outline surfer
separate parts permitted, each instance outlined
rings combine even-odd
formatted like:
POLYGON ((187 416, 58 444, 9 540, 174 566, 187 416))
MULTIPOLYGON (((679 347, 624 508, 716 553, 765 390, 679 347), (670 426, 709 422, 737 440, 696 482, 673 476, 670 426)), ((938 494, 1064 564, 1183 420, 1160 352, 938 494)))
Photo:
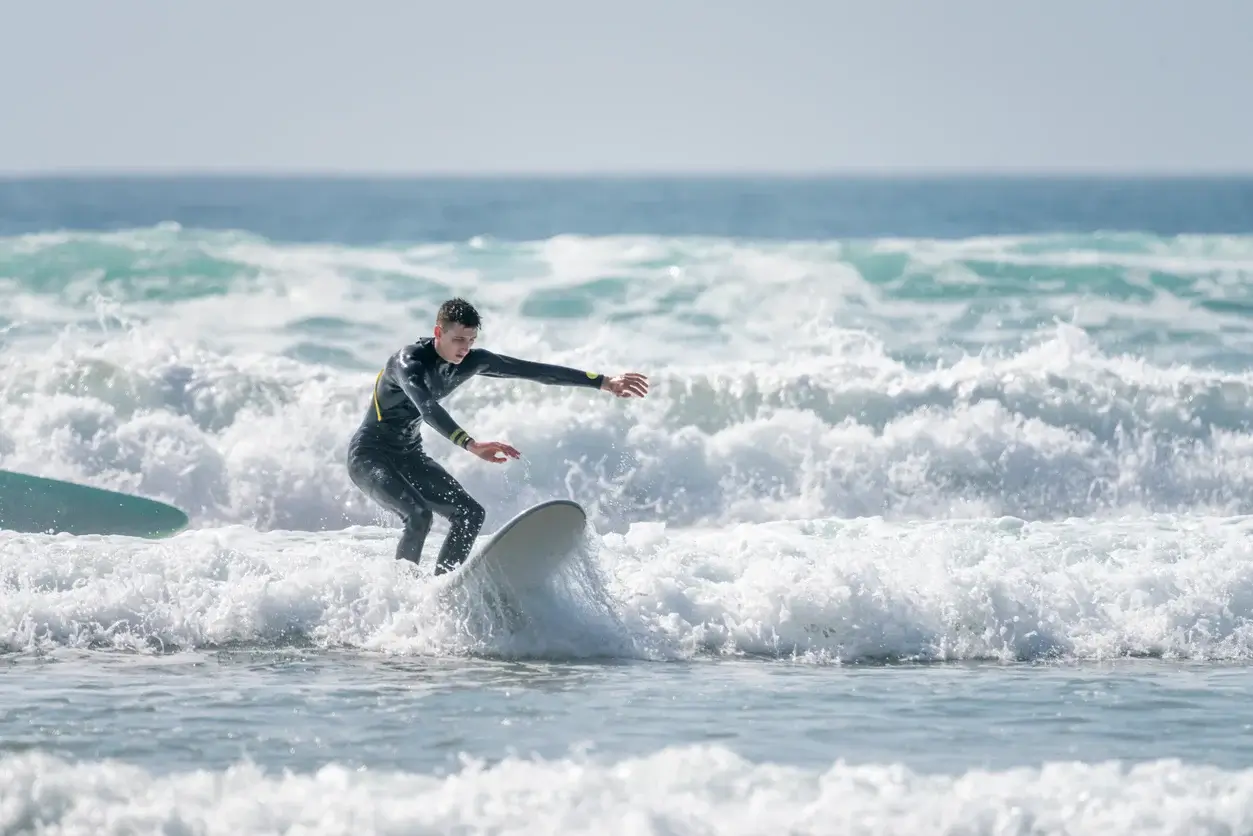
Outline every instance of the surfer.
POLYGON ((365 416, 350 441, 347 454, 347 469, 354 484, 376 503, 400 516, 404 526, 395 556, 418 564, 435 512, 448 520, 450 528, 436 560, 435 575, 457 567, 466 559, 485 519, 485 510, 449 472, 424 452, 420 429, 424 422, 445 438, 487 462, 502 463, 521 454, 513 447, 501 441, 477 441, 438 403, 473 376, 522 379, 545 384, 600 389, 622 398, 643 397, 648 391, 647 377, 635 372, 611 377, 599 373, 518 359, 473 347, 481 321, 478 311, 463 298, 446 300, 437 311, 433 337, 423 337, 393 353, 377 376, 365 416))

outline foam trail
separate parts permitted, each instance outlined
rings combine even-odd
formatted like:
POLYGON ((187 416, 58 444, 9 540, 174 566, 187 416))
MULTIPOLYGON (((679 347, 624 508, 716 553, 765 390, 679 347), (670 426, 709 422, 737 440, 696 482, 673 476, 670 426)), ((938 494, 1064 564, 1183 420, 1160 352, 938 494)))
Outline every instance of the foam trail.
MULTIPOLYGON (((230 646, 310 645, 412 656, 475 656, 564 660, 585 658, 688 659, 750 656, 814 664, 902 661, 1104 660, 1125 657, 1247 661, 1253 658, 1253 565, 1251 519, 1164 516, 1034 523, 1014 518, 956 521, 817 520, 738 525, 712 530, 669 530, 655 523, 589 540, 566 563, 552 585, 523 603, 530 620, 518 626, 483 603, 498 591, 468 586, 457 601, 443 599, 394 561, 395 532, 363 527, 322 535, 237 528, 188 532, 167 542, 0 534, 0 647, 19 652, 51 652, 61 648, 108 648, 144 653, 230 646)), ((428 572, 438 543, 429 543, 426 563, 428 572)))
POLYGON ((235 646, 311 645, 410 655, 584 658, 633 656, 643 652, 623 626, 597 561, 597 541, 587 539, 571 551, 545 586, 530 590, 516 603, 527 614, 519 622, 494 605, 503 592, 490 580, 466 583, 450 593, 417 577, 429 574, 438 542, 429 544, 420 572, 394 558, 395 536, 383 531, 350 529, 329 538, 289 531, 265 535, 237 527, 184 534, 161 542, 116 538, 0 534, 0 649, 42 653, 59 648, 106 649, 146 653, 235 646))

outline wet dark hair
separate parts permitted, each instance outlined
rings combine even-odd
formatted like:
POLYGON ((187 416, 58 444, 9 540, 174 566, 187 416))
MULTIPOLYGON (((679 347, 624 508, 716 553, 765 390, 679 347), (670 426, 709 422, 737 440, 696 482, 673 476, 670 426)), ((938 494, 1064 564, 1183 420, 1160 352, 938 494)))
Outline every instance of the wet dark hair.
POLYGON ((456 297, 443 302, 437 312, 436 321, 442 328, 452 324, 459 324, 468 328, 478 329, 481 324, 481 319, 478 311, 472 304, 460 297, 456 297))

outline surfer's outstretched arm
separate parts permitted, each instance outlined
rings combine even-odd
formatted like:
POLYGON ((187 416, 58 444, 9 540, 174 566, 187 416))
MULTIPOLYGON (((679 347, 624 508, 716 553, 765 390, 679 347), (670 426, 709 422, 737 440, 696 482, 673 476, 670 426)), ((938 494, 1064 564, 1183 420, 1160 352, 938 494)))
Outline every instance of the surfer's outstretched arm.
POLYGON ((488 377, 521 379, 549 385, 562 385, 606 390, 620 397, 645 396, 648 387, 647 378, 637 373, 629 373, 616 377, 610 377, 598 372, 586 371, 570 367, 525 360, 480 349, 474 349, 471 354, 478 369, 478 373, 488 377))
POLYGON ((425 422, 443 436, 464 449, 473 443, 473 439, 450 415, 437 401, 425 382, 420 365, 413 363, 398 362, 395 377, 397 383, 414 404, 425 422))
POLYGON ((478 369, 478 373, 488 377, 521 379, 548 385, 560 385, 593 388, 600 388, 605 378, 603 374, 557 365, 525 360, 476 348, 467 359, 473 361, 478 369))

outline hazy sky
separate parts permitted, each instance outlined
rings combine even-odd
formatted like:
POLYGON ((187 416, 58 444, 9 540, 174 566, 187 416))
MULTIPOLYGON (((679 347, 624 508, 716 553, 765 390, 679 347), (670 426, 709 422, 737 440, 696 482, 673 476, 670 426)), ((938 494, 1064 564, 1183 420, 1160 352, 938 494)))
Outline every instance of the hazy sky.
POLYGON ((807 171, 956 169, 1253 170, 1253 3, 1248 0, 1055 0, 1044 2, 997 0, 754 0, 557 0, 454 2, 242 0, 119 0, 70 2, 0 1, 0 169, 11 172, 56 169, 259 169, 420 172, 579 171, 807 171))

